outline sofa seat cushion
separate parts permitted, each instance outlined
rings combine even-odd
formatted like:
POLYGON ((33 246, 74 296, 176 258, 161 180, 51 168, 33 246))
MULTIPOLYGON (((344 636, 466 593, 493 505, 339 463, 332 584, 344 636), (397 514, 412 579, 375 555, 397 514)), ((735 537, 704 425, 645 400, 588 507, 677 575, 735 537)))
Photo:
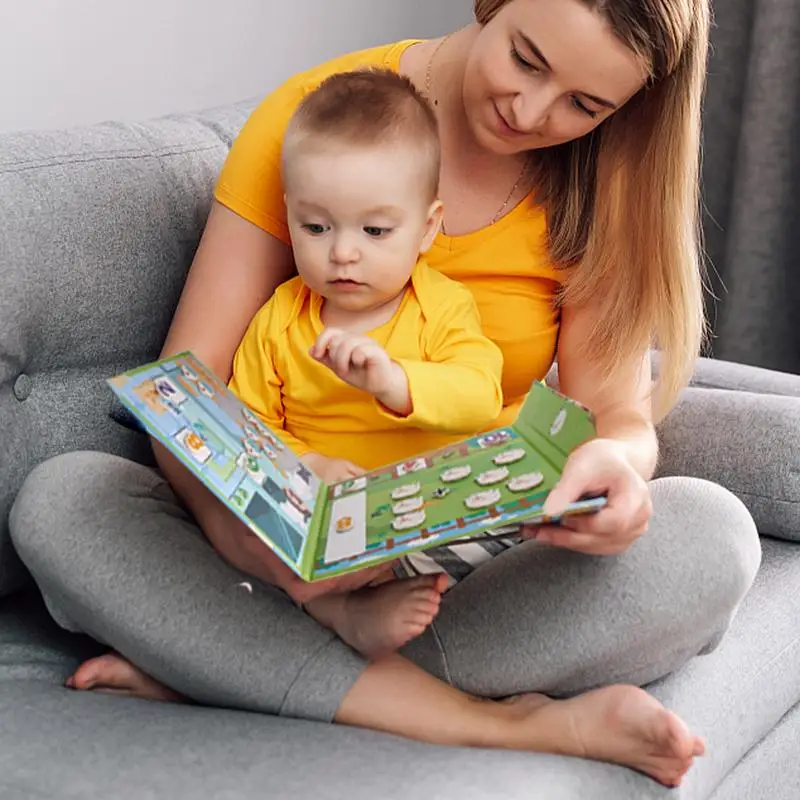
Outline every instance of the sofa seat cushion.
MULTIPOLYGON (((276 796, 342 798, 348 800, 383 798, 530 798, 600 800, 706 800, 740 761, 800 699, 800 546, 765 539, 763 567, 722 646, 650 688, 708 739, 709 754, 698 760, 681 790, 669 792, 642 776, 621 768, 552 756, 431 747, 382 734, 231 711, 156 703, 96 694, 70 692, 60 687, 71 668, 97 648, 84 638, 60 633, 46 616, 40 601, 7 598, 0 610, 0 720, 0 792, 1 797, 73 796, 88 800, 107 797, 107 786, 114 784, 114 798, 194 796, 198 798, 276 796)), ((800 737, 800 720, 795 717, 798 728, 782 739, 791 744, 800 737)))
POLYGON ((0 596, 22 585, 26 573, 13 554, 7 532, 7 514, 21 483, 34 466, 53 455, 76 449, 98 449, 142 460, 149 455, 148 443, 108 417, 113 397, 103 382, 113 374, 155 358, 160 348, 207 217, 213 184, 233 138, 246 118, 252 103, 202 113, 168 117, 143 124, 108 123, 56 132, 25 132, 0 135, 0 410, 4 450, 14 457, 0 459, 0 596))

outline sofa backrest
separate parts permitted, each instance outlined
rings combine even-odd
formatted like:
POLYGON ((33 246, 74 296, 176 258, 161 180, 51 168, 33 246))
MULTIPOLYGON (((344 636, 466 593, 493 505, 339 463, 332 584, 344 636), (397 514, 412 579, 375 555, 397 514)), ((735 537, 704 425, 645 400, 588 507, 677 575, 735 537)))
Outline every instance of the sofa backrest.
POLYGON ((14 589, 24 578, 24 572, 11 551, 7 523, 11 503, 26 475, 38 463, 58 453, 81 449, 103 450, 143 461, 151 458, 148 440, 111 419, 112 395, 104 381, 111 375, 157 356, 208 213, 214 181, 232 141, 252 107, 252 102, 202 113, 168 117, 143 124, 110 123, 60 132, 32 132, 0 136, 0 491, 0 596, 14 589))

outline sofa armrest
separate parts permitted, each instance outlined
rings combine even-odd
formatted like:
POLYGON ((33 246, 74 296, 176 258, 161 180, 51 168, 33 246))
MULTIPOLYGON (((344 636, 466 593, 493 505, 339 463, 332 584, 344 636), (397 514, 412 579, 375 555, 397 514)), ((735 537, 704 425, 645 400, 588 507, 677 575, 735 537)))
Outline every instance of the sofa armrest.
MULTIPOLYGON (((788 396, 783 393, 767 394, 694 386, 685 390, 676 406, 659 427, 660 454, 657 476, 686 475, 707 479, 722 485, 737 495, 749 509, 761 534, 800 542, 800 396, 788 396)), ((790 387, 792 375, 784 381, 779 372, 774 377, 753 375, 759 385, 785 389, 790 387)), ((727 370, 724 375, 716 374, 718 380, 735 372, 727 370)))

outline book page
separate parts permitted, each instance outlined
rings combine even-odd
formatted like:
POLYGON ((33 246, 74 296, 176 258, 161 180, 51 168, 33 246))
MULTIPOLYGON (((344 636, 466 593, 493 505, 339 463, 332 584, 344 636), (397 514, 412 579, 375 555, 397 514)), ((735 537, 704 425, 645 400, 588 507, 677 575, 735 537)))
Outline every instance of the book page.
POLYGON ((149 433, 164 444, 215 494, 293 569, 299 569, 309 536, 309 527, 319 492, 320 482, 258 417, 254 414, 212 373, 190 354, 152 363, 114 378, 108 382, 123 404, 142 422, 149 433))

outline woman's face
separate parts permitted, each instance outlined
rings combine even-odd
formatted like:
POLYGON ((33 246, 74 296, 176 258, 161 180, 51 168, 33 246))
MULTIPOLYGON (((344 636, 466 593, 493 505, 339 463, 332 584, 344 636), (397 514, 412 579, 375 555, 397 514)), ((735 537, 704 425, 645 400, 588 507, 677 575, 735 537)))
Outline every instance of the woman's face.
POLYGON ((640 59, 617 38, 603 18, 579 0, 511 0, 479 33, 473 43, 466 67, 464 86, 465 109, 473 135, 482 148, 500 154, 511 154, 555 145, 578 138, 590 132, 641 89, 646 79, 646 70, 640 59))

